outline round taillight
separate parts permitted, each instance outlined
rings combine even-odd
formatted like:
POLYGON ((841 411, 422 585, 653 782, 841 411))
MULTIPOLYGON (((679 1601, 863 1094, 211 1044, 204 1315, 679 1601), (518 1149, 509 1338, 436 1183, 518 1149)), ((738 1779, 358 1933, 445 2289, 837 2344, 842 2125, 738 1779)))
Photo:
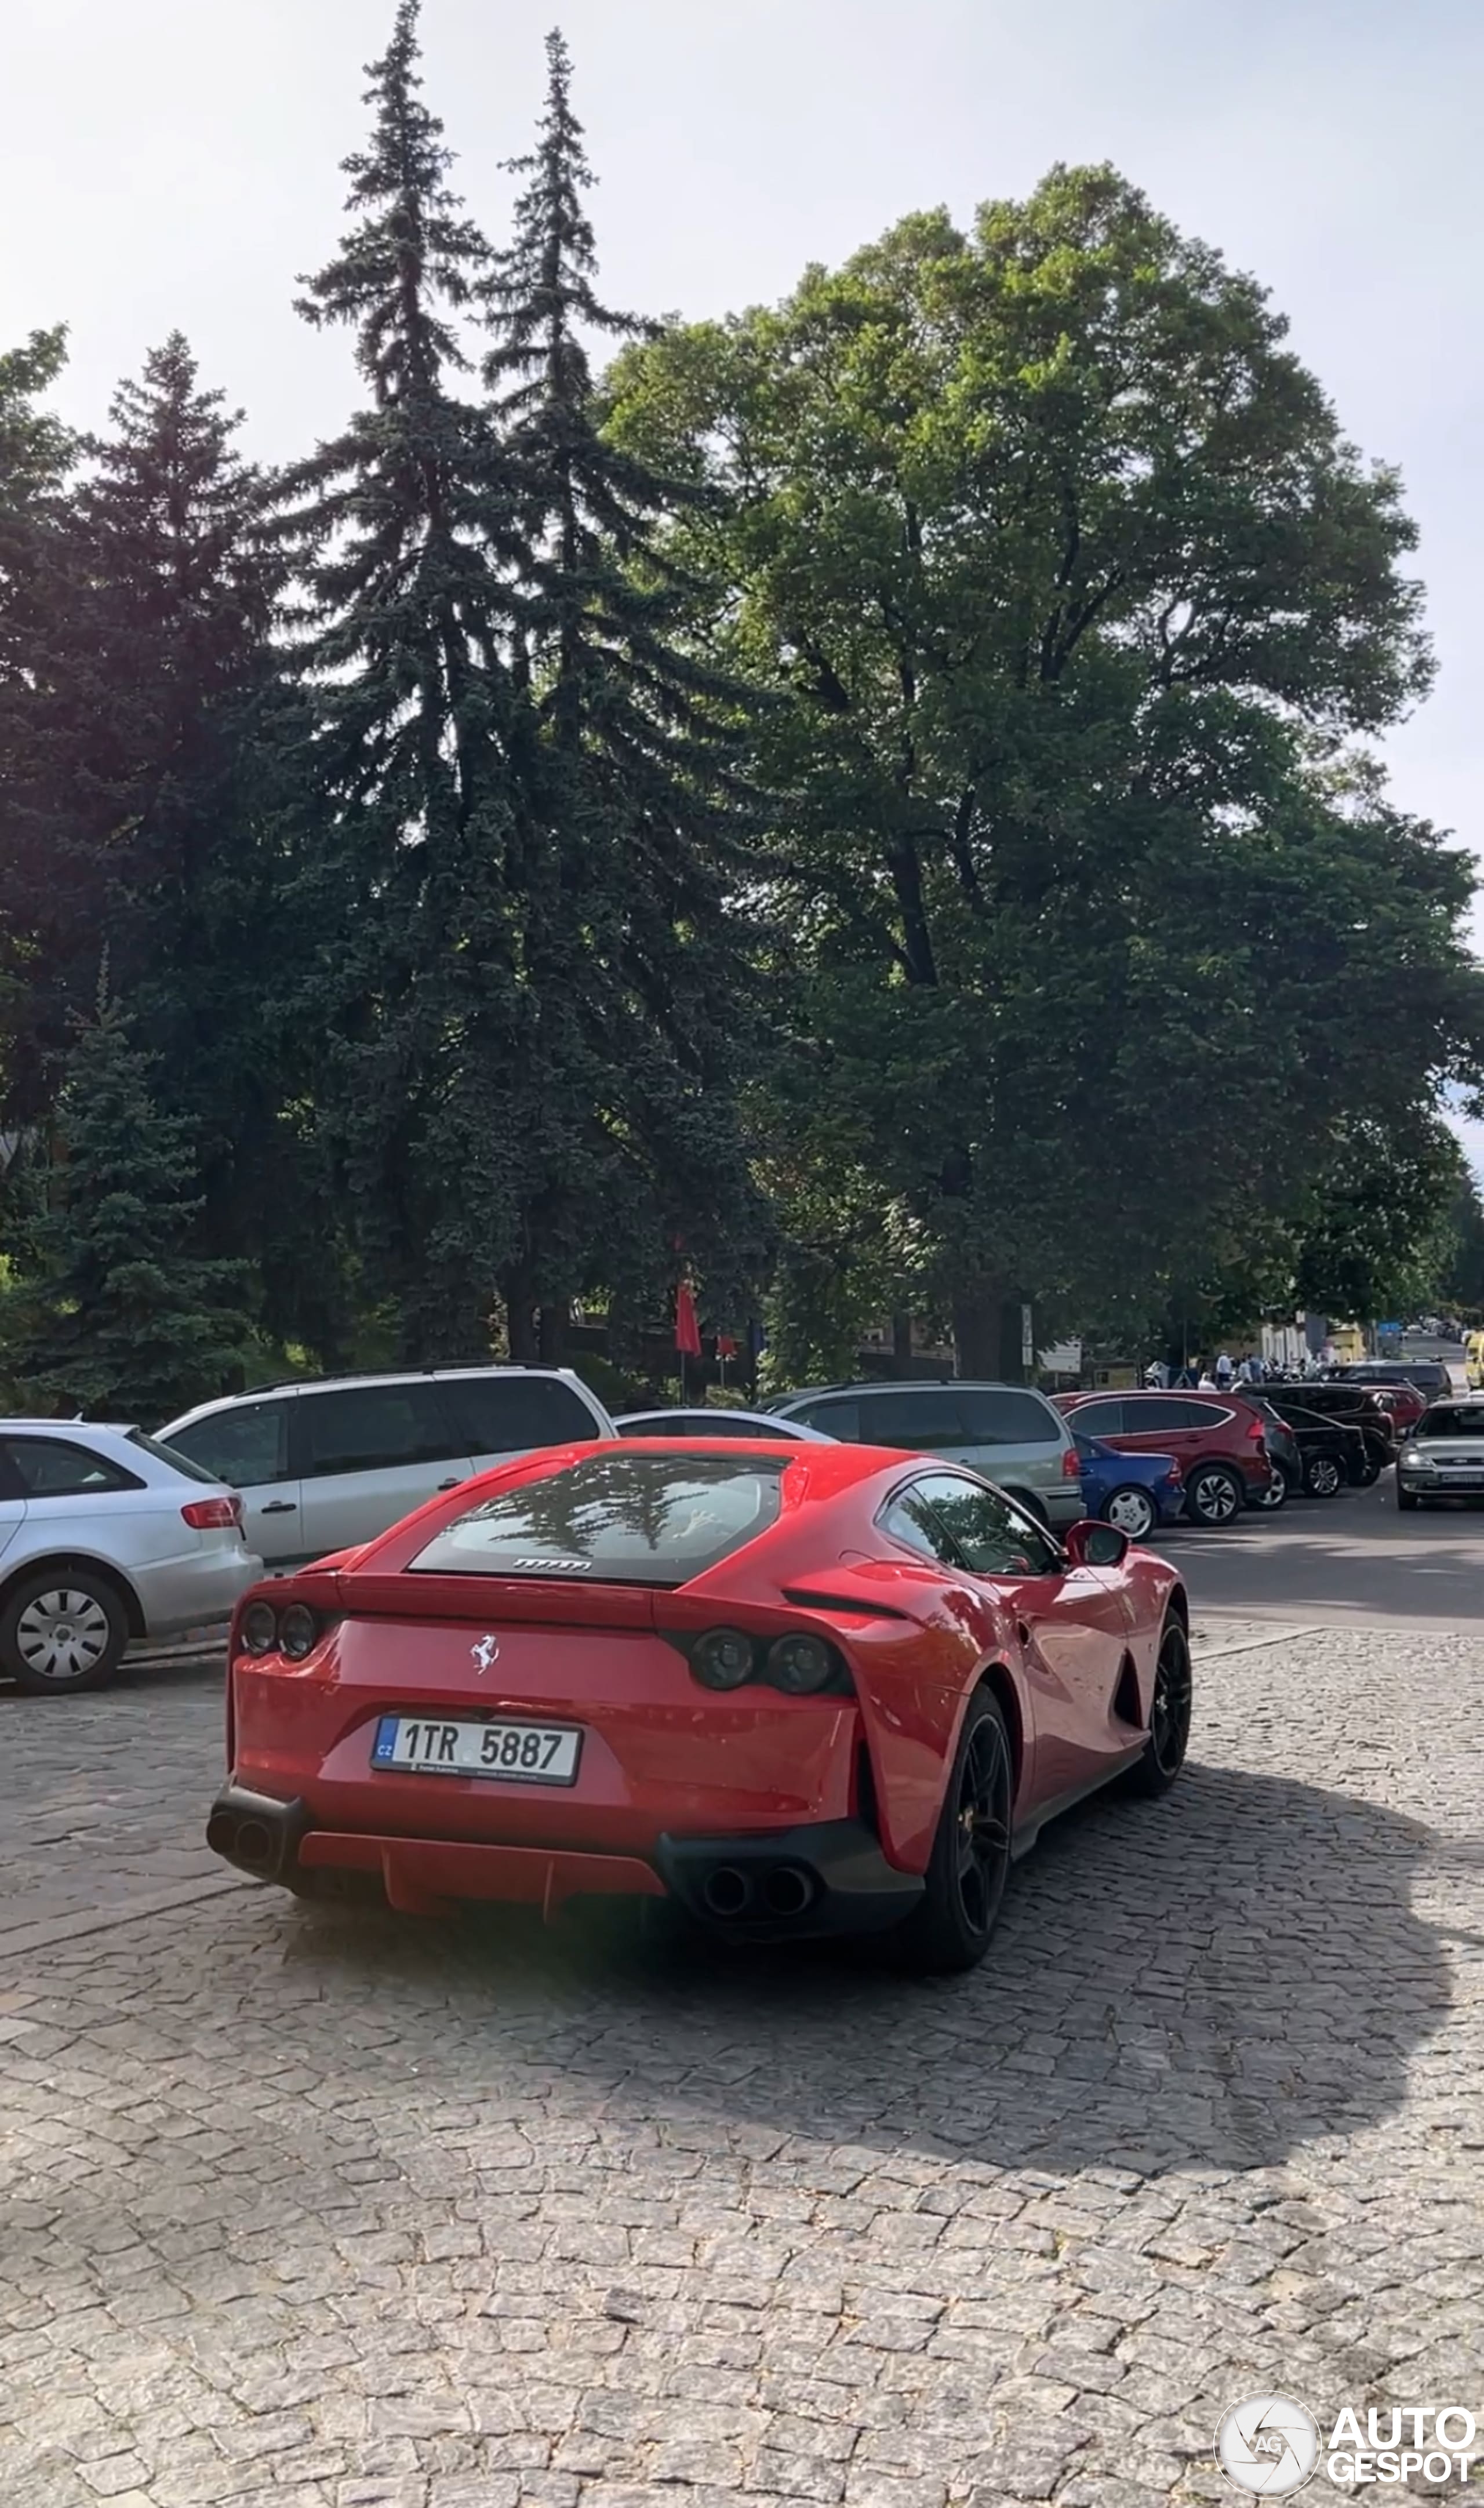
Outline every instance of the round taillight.
POLYGON ((241 1631, 241 1641, 247 1652, 260 1657, 274 1651, 278 1641, 278 1617, 272 1606, 263 1601, 249 1605, 243 1616, 241 1631))
POLYGON ((318 1637, 318 1625, 313 1612, 304 1604, 292 1604, 284 1611, 279 1627, 279 1641, 282 1652, 292 1660, 303 1660, 312 1652, 318 1637))
POLYGON ((768 1679, 777 1687, 791 1694, 801 1695, 821 1691, 829 1685, 835 1674, 835 1656, 827 1643, 811 1636, 798 1635, 780 1639, 770 1649, 767 1661, 768 1679))
POLYGON ((691 1664, 695 1676, 704 1685, 719 1691, 735 1690, 755 1678, 755 1643, 745 1633, 723 1628, 706 1633, 697 1641, 691 1652, 691 1664))

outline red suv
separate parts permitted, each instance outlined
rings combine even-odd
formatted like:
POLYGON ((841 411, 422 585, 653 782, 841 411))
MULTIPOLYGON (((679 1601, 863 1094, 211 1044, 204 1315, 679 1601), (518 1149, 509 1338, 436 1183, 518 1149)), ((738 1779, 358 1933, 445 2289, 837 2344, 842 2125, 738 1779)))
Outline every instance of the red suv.
POLYGON ((1171 1454, 1177 1460, 1184 1479, 1187 1517, 1206 1528, 1225 1528, 1239 1519, 1245 1505, 1263 1502, 1272 1487, 1277 1468, 1268 1450, 1268 1425, 1260 1411, 1239 1392, 1202 1392, 1183 1390, 1066 1393, 1054 1398, 1080 1434, 1096 1436, 1122 1452, 1171 1454))

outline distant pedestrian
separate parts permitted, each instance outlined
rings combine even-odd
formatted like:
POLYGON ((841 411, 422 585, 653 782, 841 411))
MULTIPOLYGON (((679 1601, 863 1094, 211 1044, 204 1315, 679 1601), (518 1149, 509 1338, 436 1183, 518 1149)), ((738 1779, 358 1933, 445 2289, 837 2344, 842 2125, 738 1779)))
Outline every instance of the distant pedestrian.
POLYGON ((1217 1356, 1214 1365, 1214 1382, 1217 1389, 1225 1390, 1230 1388, 1233 1380, 1234 1366, 1230 1353, 1223 1352, 1217 1356))
POLYGON ((1209 1373, 1204 1371, 1197 1380, 1197 1389, 1206 1390, 1219 1390, 1215 1381, 1209 1373))

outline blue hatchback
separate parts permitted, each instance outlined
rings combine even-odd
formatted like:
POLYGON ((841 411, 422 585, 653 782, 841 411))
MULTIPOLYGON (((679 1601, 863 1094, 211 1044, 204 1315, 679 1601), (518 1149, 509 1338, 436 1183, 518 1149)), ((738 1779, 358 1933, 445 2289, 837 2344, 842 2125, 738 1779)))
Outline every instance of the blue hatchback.
POLYGON ((1089 1517, 1112 1524, 1133 1540, 1144 1540, 1157 1526, 1177 1517, 1185 1501, 1180 1466, 1173 1456, 1122 1452, 1096 1438, 1074 1435, 1082 1491, 1089 1517))

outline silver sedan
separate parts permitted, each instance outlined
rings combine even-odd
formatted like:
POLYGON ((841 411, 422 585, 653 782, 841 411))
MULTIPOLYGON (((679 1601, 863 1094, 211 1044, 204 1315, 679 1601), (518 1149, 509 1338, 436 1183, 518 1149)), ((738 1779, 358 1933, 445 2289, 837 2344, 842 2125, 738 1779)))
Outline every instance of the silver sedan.
POLYGON ((262 1563, 245 1546, 241 1496, 132 1428, 19 1418, 0 1421, 0 1669, 27 1692, 48 1693, 96 1688, 113 1677, 131 1640, 162 1639, 229 1620, 240 1594, 262 1574, 262 1563))
POLYGON ((768 1439, 791 1442, 835 1442, 818 1430, 767 1414, 726 1408, 703 1406, 663 1410, 618 1416, 612 1423, 624 1439, 677 1438, 768 1439))

